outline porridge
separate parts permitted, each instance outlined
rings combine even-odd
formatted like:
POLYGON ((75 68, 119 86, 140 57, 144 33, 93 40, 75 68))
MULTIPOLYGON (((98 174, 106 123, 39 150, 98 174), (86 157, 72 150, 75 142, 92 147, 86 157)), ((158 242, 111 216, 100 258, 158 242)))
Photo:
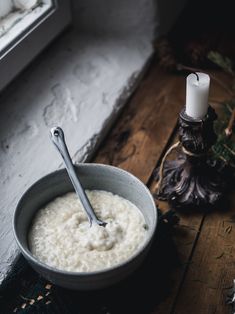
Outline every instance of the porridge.
POLYGON ((34 218, 29 234, 29 247, 34 256, 47 265, 63 270, 79 272, 88 272, 100 270, 116 265, 130 258, 143 244, 146 237, 147 227, 142 213, 133 203, 119 196, 106 191, 88 190, 86 193, 98 217, 107 223, 106 228, 94 224, 90 227, 86 214, 75 192, 68 193, 55 199, 39 210, 34 218))

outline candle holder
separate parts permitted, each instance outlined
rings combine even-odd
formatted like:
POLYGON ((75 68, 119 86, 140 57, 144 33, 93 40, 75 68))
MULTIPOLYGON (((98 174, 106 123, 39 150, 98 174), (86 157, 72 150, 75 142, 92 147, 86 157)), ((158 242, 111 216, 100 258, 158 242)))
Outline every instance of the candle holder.
POLYGON ((179 117, 179 141, 174 147, 181 145, 182 149, 176 160, 170 161, 165 161, 166 155, 163 159, 161 166, 156 170, 155 175, 158 182, 158 188, 157 199, 166 200, 175 208, 208 208, 215 205, 221 199, 224 185, 221 175, 216 167, 216 163, 211 161, 208 155, 208 151, 216 141, 216 135, 213 128, 214 121, 218 118, 213 108, 209 106, 207 114, 203 119, 194 119, 186 115, 185 109, 182 110, 179 117))

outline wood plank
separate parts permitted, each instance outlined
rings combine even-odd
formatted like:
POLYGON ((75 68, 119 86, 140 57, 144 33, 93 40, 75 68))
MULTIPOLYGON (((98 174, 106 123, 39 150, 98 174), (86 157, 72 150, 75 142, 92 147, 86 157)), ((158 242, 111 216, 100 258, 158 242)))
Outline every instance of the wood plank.
MULTIPOLYGON (((141 179, 144 183, 148 182, 155 167, 158 163, 164 149, 168 147, 167 145, 176 125, 179 113, 183 106, 185 94, 185 83, 183 77, 171 75, 167 74, 158 68, 154 63, 150 71, 140 86, 114 127, 94 161, 114 165, 129 171, 141 179)), ((198 228, 197 224, 200 220, 196 218, 187 219, 181 216, 181 226, 183 231, 179 230, 177 241, 179 246, 188 248, 183 250, 180 257, 183 264, 187 264, 191 249, 191 243, 193 243, 198 228), (189 234, 185 238, 185 232, 189 234)), ((169 313, 175 298, 169 295, 169 307, 167 306, 168 300, 161 313, 169 313)), ((175 276, 174 288, 176 289, 178 281, 181 276, 175 276)), ((166 203, 161 202, 161 209, 167 209, 166 203)), ((178 273, 182 274, 182 271, 178 273)))
MULTIPOLYGON (((190 257, 192 252, 195 241, 198 235, 200 229, 201 219, 201 213, 191 213, 189 217, 187 214, 181 213, 176 213, 180 218, 179 224, 175 229, 173 236, 174 241, 176 246, 180 263, 173 271, 171 275, 171 287, 169 287, 169 295, 154 309, 153 313, 160 314, 164 314, 171 313, 178 292, 180 288, 181 282, 184 275, 189 264, 190 257)), ((157 201, 158 204, 162 211, 165 212, 170 209, 169 204, 163 201, 157 201)), ((150 182, 150 189, 152 193, 156 192, 155 188, 156 184, 155 180, 150 182)), ((169 147, 178 140, 177 133, 169 144, 169 147)), ((173 153, 168 159, 172 159, 175 157, 176 153, 173 153)))
MULTIPOLYGON (((185 94, 185 85, 184 78, 167 75, 153 65, 153 68, 140 87, 130 103, 127 110, 123 114, 108 140, 105 146, 100 152, 95 161, 97 162, 108 163, 125 169, 133 173, 140 178, 146 183, 166 144, 173 129, 171 124, 176 122, 177 114, 181 109, 184 102, 185 94), (161 79, 157 80, 160 75, 161 79)), ((195 213, 188 216, 185 214, 179 214, 181 221, 175 233, 174 239, 178 250, 181 263, 176 272, 172 273, 172 284, 171 293, 162 304, 155 309, 155 313, 170 313, 173 308, 185 275, 199 235, 203 220, 203 216, 199 213, 195 213)), ((211 99, 214 105, 230 97, 225 89, 212 79, 211 94, 211 99)), ((168 209, 167 203, 162 202, 158 202, 163 210, 168 209)), ((154 192, 155 183, 151 183, 151 191, 154 192)))
POLYGON ((160 69, 154 63, 150 72, 143 81, 138 90, 132 98, 128 106, 124 111, 117 124, 109 136, 104 146, 100 151, 94 162, 106 163, 120 167, 131 172, 146 183, 150 177, 155 166, 175 127, 179 113, 182 107, 183 99, 183 93, 178 92, 184 85, 184 78, 167 74, 160 69))
MULTIPOLYGON (((171 313, 173 307, 185 273, 190 262, 190 257, 192 253, 195 242, 200 230, 201 220, 202 222, 202 217, 200 213, 191 213, 189 217, 187 214, 177 212, 177 214, 180 218, 179 224, 175 229, 175 231, 173 235, 173 239, 177 248, 178 256, 180 262, 176 269, 172 272, 171 277, 171 285, 170 289, 169 294, 164 301, 159 304, 155 309, 153 313, 163 314, 167 313, 171 313)), ((165 212, 170 209, 169 203, 162 201, 157 201, 158 204, 162 211, 165 212)), ((156 184, 153 180, 150 185, 150 189, 152 193, 156 192, 155 188, 156 184)), ((169 146, 175 143, 178 139, 177 134, 175 136, 169 144, 169 146)), ((168 159, 172 159, 175 157, 176 153, 173 153, 168 159)))
MULTIPOLYGON (((177 304, 178 295, 182 296, 180 302, 187 299, 185 296, 185 292, 190 293, 196 298, 199 290, 190 289, 187 287, 181 291, 181 287, 184 286, 184 279, 187 273, 188 268, 190 269, 192 261, 191 260, 194 255, 197 243, 204 220, 204 215, 200 213, 190 213, 190 215, 182 213, 178 213, 180 220, 179 226, 176 229, 174 235, 174 240, 179 254, 180 264, 175 272, 173 272, 171 278, 172 282, 171 293, 161 304, 157 306, 154 312, 158 314, 173 313, 176 302, 177 304)), ((217 112, 221 110, 220 103, 231 97, 227 90, 223 88, 223 86, 216 81, 212 79, 210 93, 210 102, 217 111, 217 112)), ((199 311, 194 311, 194 301, 192 301, 190 311, 184 310, 184 303, 181 307, 179 304, 180 311, 176 313, 202 313, 199 311)), ((229 77, 224 75, 223 73, 216 72, 212 72, 213 75, 222 80, 225 84, 229 82, 229 77)), ((170 208, 166 202, 159 202, 161 209, 166 210, 170 208)), ((153 193, 155 192, 155 184, 153 181, 150 186, 153 193)), ((175 137, 171 144, 176 141, 175 137)), ((182 89, 178 92, 182 93, 182 89)))
POLYGON ((225 302, 228 289, 232 287, 232 282, 235 277, 235 269, 234 265, 235 257, 235 221, 234 217, 235 201, 235 197, 229 211, 219 211, 206 216, 202 228, 188 272, 175 307, 174 313, 214 313, 223 314, 228 313, 229 309, 225 302))

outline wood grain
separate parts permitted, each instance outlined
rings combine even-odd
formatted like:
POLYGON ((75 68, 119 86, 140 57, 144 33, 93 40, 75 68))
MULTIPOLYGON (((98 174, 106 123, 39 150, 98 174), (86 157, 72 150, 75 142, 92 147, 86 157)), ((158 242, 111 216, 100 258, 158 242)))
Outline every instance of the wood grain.
MULTIPOLYGON (((128 106, 125 110, 95 160, 97 162, 108 163, 122 168, 131 172, 140 178, 143 182, 147 183, 155 166, 163 153, 177 138, 174 138, 169 141, 174 130, 177 119, 177 115, 181 109, 185 98, 185 82, 184 78, 164 73, 153 63, 151 70, 131 100, 128 106)), ((196 248, 201 235, 200 233, 204 226, 204 215, 201 213, 191 213, 190 215, 179 213, 181 219, 179 225, 175 231, 174 240, 176 244, 181 262, 176 271, 172 274, 171 293, 153 312, 158 314, 175 313, 201 313, 200 308, 206 308, 207 299, 202 297, 207 294, 200 292, 200 281, 193 281, 197 289, 190 289, 191 276, 191 266, 195 253, 200 252, 196 248), (200 300, 198 307, 194 307, 195 300, 200 300), (186 294, 189 301, 185 301, 186 294)), ((214 107, 220 108, 219 103, 231 97, 224 88, 212 79, 210 99, 214 107)), ((221 305, 221 309, 220 313, 225 313, 226 309, 221 293, 219 298, 221 305)), ((164 211, 168 209, 167 203, 159 202, 162 210, 164 211)), ((151 192, 155 192, 155 182, 150 182, 151 192)), ((214 300, 219 296, 219 288, 216 295, 212 293, 214 300)), ((211 306, 207 313, 214 313, 211 306)), ((222 73, 223 80, 229 80, 222 73)), ((214 218, 214 224, 219 222, 214 218)), ((211 245, 209 241, 206 241, 207 245, 211 245)), ((218 73, 212 73, 219 77, 218 73)), ((206 222, 210 218, 205 218, 206 222)))
POLYGON ((229 288, 231 288, 233 278, 235 278, 235 269, 234 265, 235 255, 235 220, 234 218, 235 198, 229 211, 218 211, 206 216, 195 249, 188 271, 174 309, 174 313, 215 313, 222 314, 228 313, 229 309, 225 304, 226 297, 229 288))
MULTIPOLYGON (((178 293, 181 286, 181 282, 183 279, 187 269, 190 263, 190 257, 193 251, 194 245, 200 230, 200 226, 202 222, 202 217, 201 213, 191 213, 188 215, 185 213, 178 213, 177 214, 180 218, 179 223, 174 232, 173 239, 177 248, 178 256, 180 262, 176 269, 172 272, 171 277, 171 283, 170 292, 166 299, 157 306, 156 307, 153 312, 155 314, 164 314, 171 313, 178 293)), ((163 212, 165 212, 170 209, 170 208, 167 202, 159 201, 157 203, 163 212)), ((149 186, 152 193, 156 192, 155 185, 156 187, 156 182, 152 180, 149 186)), ((170 146, 175 143, 178 139, 176 134, 169 143, 169 147, 170 146)), ((170 160, 176 157, 176 152, 173 152, 168 159, 170 160)))
POLYGON ((139 88, 136 94, 132 98, 128 106, 124 111, 117 124, 108 138, 104 146, 100 151, 95 159, 95 162, 106 163, 120 167, 131 172, 146 183, 150 177, 154 168, 160 157, 162 152, 166 145, 175 127, 177 120, 183 101, 183 93, 178 93, 179 89, 183 86, 183 77, 170 76, 155 66, 153 66, 150 72, 139 88))

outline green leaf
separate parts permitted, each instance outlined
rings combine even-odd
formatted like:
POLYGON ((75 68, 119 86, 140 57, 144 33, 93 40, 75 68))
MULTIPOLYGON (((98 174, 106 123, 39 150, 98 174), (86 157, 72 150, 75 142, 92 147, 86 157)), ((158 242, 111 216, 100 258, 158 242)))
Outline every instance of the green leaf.
POLYGON ((232 74, 234 76, 235 76, 235 72, 233 70, 233 64, 232 60, 225 56, 226 57, 222 56, 219 52, 214 51, 210 51, 207 56, 209 60, 216 64, 217 65, 226 72, 232 74))

